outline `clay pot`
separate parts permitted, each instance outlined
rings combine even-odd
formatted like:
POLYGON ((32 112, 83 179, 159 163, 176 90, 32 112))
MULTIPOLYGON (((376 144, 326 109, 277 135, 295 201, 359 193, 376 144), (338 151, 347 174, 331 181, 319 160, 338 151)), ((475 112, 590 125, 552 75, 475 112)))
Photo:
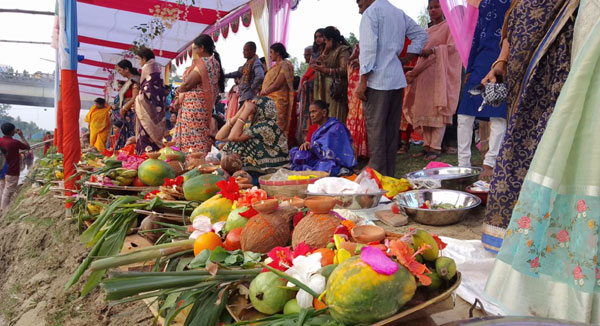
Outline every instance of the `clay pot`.
POLYGON ((291 206, 298 208, 302 208, 305 207, 305 200, 301 198, 297 197, 293 198, 290 201, 291 206))
POLYGON ((313 196, 315 197, 310 197, 304 200, 304 205, 312 212, 316 214, 325 214, 332 210, 335 206, 337 204, 337 200, 335 198, 324 196, 313 196))
POLYGON ((167 163, 175 172, 177 176, 181 175, 186 171, 185 168, 185 164, 177 160, 170 159, 167 163))
POLYGON ((148 158, 153 159, 158 159, 160 157, 161 153, 157 152, 148 152, 147 154, 148 158))
POLYGON ((179 155, 177 154, 166 154, 165 157, 170 161, 175 161, 179 159, 179 155))
POLYGON ((194 152, 190 154, 191 158, 196 159, 204 159, 205 155, 204 153, 198 152, 194 152))
POLYGON ((170 147, 175 146, 176 143, 172 141, 165 141, 164 143, 163 141, 164 147, 170 147))
POLYGON ((268 214, 272 213, 276 211, 279 204, 278 200, 276 199, 268 199, 260 202, 254 203, 252 206, 256 211, 262 214, 268 214))
POLYGON ((374 242, 378 242, 382 241, 385 237, 385 231, 380 227, 373 225, 362 225, 354 227, 351 231, 351 234, 354 240, 360 243, 366 244, 374 242))

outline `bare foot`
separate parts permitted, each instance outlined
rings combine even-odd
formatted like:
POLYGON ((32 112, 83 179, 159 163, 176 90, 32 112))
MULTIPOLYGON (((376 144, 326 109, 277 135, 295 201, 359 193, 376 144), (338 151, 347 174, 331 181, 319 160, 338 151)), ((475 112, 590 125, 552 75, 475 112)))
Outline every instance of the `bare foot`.
POLYGON ((485 165, 483 165, 483 171, 481 174, 479 179, 485 181, 489 182, 491 179, 494 173, 494 171, 492 167, 485 165))

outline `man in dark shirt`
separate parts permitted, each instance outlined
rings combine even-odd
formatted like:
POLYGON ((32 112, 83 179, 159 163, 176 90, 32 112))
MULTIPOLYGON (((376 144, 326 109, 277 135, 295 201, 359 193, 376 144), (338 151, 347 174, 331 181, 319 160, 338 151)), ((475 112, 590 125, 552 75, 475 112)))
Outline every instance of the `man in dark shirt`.
POLYGON ((239 87, 240 96, 239 94, 240 109, 244 101, 253 99, 259 92, 264 78, 265 72, 264 67, 256 54, 256 44, 253 42, 247 42, 243 48, 243 55, 247 60, 244 66, 243 66, 237 71, 225 75, 226 78, 240 78, 241 80, 239 87))
POLYGON ((20 157, 19 150, 28 150, 30 149, 29 145, 25 139, 21 130, 15 128, 15 126, 11 123, 5 123, 0 126, 1 131, 5 135, 0 140, 0 149, 5 153, 8 169, 4 178, 0 179, 0 196, 1 200, 0 205, 0 212, 4 212, 8 207, 12 197, 16 191, 20 173, 20 157), (14 140, 13 135, 18 134, 22 141, 14 140))

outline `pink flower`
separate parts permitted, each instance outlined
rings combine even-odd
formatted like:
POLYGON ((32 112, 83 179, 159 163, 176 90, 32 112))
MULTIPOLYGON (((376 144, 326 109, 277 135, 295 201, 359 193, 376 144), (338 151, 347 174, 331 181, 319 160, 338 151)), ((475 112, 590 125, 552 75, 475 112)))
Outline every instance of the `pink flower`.
POLYGON ((575 280, 578 280, 583 278, 582 270, 580 266, 576 266, 573 270, 573 276, 575 280))
POLYGON ((566 230, 562 230, 557 233, 556 238, 558 241, 562 243, 570 241, 569 234, 566 230))
POLYGON ((520 218, 517 223, 518 223, 518 226, 522 229, 529 229, 530 227, 530 222, 531 222, 529 217, 525 216, 524 216, 520 218))
POLYGON ((399 265, 385 255, 381 250, 368 246, 363 248, 360 256, 361 260, 370 266, 373 270, 379 274, 387 275, 391 275, 395 273, 398 269, 399 265))
POLYGON ((530 267, 532 268, 536 268, 540 267, 539 260, 539 256, 537 257, 531 261, 530 262, 530 267))
POLYGON ((596 270, 596 279, 600 279, 600 271, 597 267, 596 270))
POLYGON ((588 208, 584 200, 579 200, 577 203, 577 209, 578 213, 584 213, 588 208))

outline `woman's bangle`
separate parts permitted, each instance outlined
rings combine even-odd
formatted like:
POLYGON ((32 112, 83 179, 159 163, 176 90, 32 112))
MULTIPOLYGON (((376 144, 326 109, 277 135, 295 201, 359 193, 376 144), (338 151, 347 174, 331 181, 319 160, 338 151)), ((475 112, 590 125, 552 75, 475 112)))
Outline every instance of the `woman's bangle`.
POLYGON ((246 121, 240 118, 239 117, 237 121, 239 122, 243 122, 241 123, 244 124, 246 123, 246 121))
POLYGON ((506 64, 509 62, 505 59, 500 59, 496 60, 492 65, 491 68, 493 70, 496 65, 501 62, 504 62, 506 64))

